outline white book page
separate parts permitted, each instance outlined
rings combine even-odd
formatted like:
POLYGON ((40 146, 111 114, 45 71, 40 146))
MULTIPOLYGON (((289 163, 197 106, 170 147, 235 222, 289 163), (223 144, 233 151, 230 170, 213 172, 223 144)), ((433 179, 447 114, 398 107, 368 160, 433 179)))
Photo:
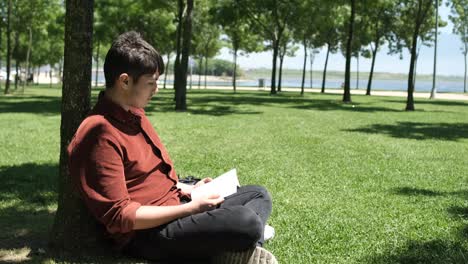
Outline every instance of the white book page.
POLYGON ((240 186, 238 178, 236 168, 229 171, 214 179, 210 182, 202 185, 194 189, 191 194, 192 199, 196 199, 202 195, 209 194, 218 194, 222 197, 226 197, 232 194, 237 192, 237 188, 240 186))

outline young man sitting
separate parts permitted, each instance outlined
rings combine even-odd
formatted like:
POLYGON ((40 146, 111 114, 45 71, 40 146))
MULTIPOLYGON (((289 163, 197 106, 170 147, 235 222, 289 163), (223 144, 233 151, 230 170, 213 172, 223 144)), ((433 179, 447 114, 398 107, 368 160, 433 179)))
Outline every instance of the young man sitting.
POLYGON ((274 256, 261 247, 264 241, 264 229, 272 208, 270 194, 261 186, 243 186, 234 194, 224 198, 217 195, 206 195, 181 204, 181 197, 190 197, 192 190, 210 181, 210 178, 205 178, 193 186, 179 182, 169 155, 147 117, 143 109, 157 92, 157 80, 164 71, 164 64, 161 57, 153 47, 145 41, 135 32, 128 32, 119 36, 113 43, 106 56, 104 67, 106 90, 100 93, 98 100, 89 116, 82 122, 68 148, 70 175, 74 179, 81 196, 89 211, 106 229, 118 248, 127 254, 153 260, 179 261, 196 260, 211 260, 215 263, 276 263, 274 256))

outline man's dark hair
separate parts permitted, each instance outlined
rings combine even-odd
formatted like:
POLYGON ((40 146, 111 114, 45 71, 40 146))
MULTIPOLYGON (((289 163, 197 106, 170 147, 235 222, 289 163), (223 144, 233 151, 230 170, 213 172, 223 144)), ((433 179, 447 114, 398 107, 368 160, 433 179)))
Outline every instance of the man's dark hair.
POLYGON ((111 88, 115 85, 116 80, 122 73, 126 73, 133 78, 134 83, 138 82, 139 77, 145 74, 154 74, 158 70, 160 76, 164 73, 164 63, 160 54, 148 43, 142 38, 140 34, 134 31, 130 31, 120 35, 113 43, 106 56, 104 66, 104 72, 106 83, 106 88, 111 88))

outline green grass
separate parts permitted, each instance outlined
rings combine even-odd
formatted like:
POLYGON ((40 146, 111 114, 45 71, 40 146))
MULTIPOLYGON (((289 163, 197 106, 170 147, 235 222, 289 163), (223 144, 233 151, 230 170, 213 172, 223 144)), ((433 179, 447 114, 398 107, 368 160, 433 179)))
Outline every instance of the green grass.
MULTIPOLYGON (((274 209, 270 222, 275 228, 278 236, 265 246, 283 263, 468 263, 468 102, 416 100, 416 112, 404 112, 405 98, 353 96, 353 104, 341 104, 339 95, 306 94, 303 98, 296 93, 283 93, 277 96, 270 96, 265 92, 242 92, 195 90, 189 91, 188 98, 189 111, 183 113, 173 111, 172 90, 165 90, 155 97, 147 109, 147 113, 170 153, 180 176, 216 176, 231 168, 237 168, 241 183, 265 185, 270 191, 274 200, 274 209)), ((42 255, 38 249, 46 247, 47 235, 56 208, 60 117, 60 89, 38 88, 26 88, 26 95, 0 96, 0 180, 0 264, 15 260, 19 262, 52 263, 61 262, 42 255)))

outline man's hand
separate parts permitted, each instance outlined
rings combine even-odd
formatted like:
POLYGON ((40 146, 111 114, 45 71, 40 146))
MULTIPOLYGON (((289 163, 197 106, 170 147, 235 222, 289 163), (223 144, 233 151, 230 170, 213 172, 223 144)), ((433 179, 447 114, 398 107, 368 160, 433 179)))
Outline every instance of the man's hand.
POLYGON ((209 195, 204 195, 199 197, 196 199, 189 202, 189 204, 192 210, 192 214, 194 214, 203 212, 217 208, 215 207, 223 202, 224 202, 224 198, 222 197, 218 194, 207 194, 209 195))
POLYGON ((206 178, 205 178, 201 180, 195 184, 194 188, 196 188, 202 185, 204 185, 204 184, 212 181, 212 178, 208 178, 210 177, 206 178))

